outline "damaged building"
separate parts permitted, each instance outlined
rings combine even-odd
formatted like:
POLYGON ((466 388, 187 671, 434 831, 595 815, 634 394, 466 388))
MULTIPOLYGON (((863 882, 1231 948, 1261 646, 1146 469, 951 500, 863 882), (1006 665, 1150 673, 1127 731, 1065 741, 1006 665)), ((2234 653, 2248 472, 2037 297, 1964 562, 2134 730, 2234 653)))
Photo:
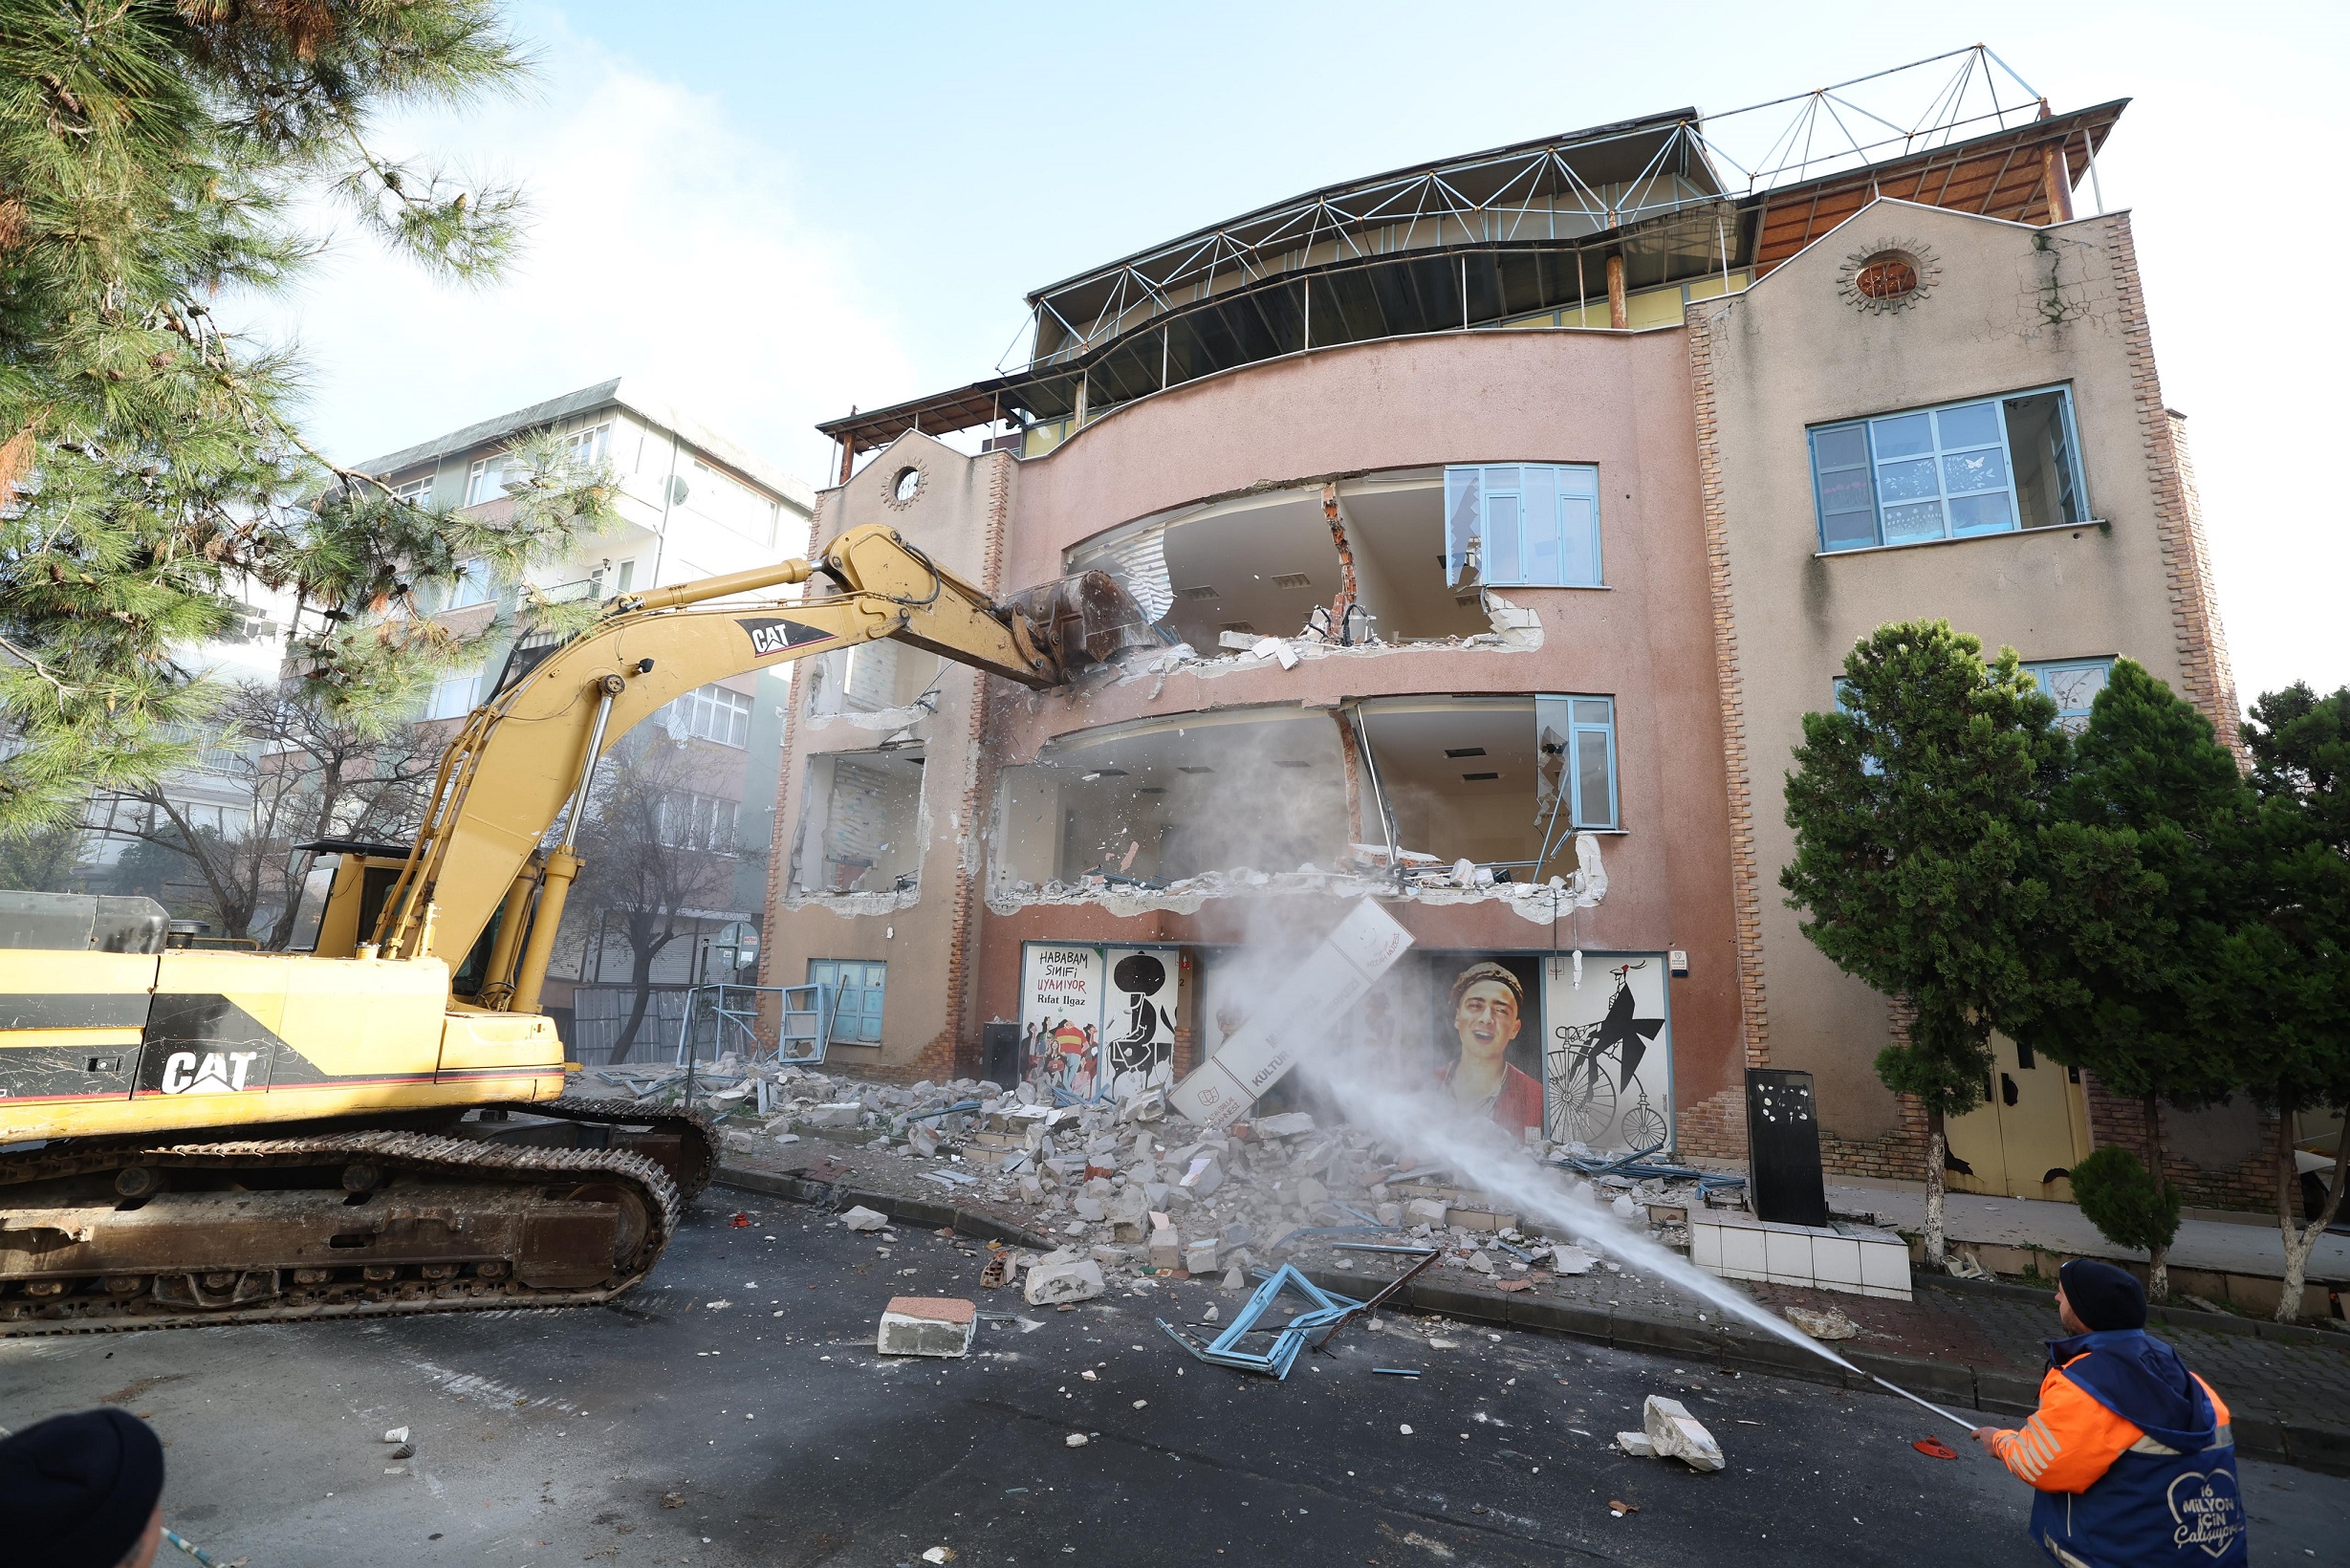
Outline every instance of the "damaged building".
MULTIPOLYGON (((1273 982, 1249 956, 1269 928, 1320 930, 1360 896, 1380 897, 1415 944, 1356 1019, 1448 1074, 1469 971, 1480 967, 1509 1011, 1508 1061, 1539 1085, 1539 1135, 1560 1143, 1740 1158, 1745 1068, 1813 1072, 1832 1170, 1905 1177, 1923 1157, 1922 1122, 1879 1084, 1871 1063, 1896 1025, 1883 999, 1831 967, 1781 904, 1782 779, 1805 712, 1829 706, 1845 649, 1883 621, 1933 615, 2019 652, 2076 723, 2122 655, 2170 682, 2232 738, 2235 706, 2182 429, 2161 396, 2127 212, 2094 210, 2094 162, 2124 103, 2058 112, 2029 98, 1753 177, 1720 158, 1712 121, 1686 109, 1347 182, 1213 225, 1034 292, 1032 359, 1016 372, 826 424, 840 464, 816 504, 812 547, 876 521, 994 595, 1094 570, 1121 583, 1149 624, 1071 688, 1036 694, 893 643, 828 656, 792 693, 764 983, 829 982, 839 992, 828 1060, 857 1077, 1021 1079, 1078 1100, 1169 1080, 1214 1051, 1273 982)), ((1983 1190, 2061 1196, 2063 1171, 2124 1113, 2064 1071, 2002 1045, 1997 1080, 1951 1136, 1983 1190)), ((2187 1137, 2215 1193, 2256 1153, 2247 1114, 2187 1137)))

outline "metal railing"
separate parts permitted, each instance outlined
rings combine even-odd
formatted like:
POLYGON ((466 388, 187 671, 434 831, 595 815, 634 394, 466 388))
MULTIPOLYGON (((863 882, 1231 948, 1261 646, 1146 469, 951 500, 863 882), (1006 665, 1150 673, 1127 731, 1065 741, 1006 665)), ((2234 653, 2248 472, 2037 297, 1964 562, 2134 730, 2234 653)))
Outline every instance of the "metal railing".
POLYGON ((687 991, 677 1032, 676 1062, 681 1065, 735 1055, 747 1060, 800 1065, 823 1061, 837 999, 834 987, 822 983, 776 988, 712 983, 687 991))

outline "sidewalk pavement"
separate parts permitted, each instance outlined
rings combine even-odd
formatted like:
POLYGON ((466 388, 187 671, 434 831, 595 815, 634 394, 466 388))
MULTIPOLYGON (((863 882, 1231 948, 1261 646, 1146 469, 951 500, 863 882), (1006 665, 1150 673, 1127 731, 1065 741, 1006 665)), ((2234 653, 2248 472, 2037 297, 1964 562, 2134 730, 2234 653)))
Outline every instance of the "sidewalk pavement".
MULTIPOLYGON (((2127 1262, 2143 1262, 2142 1253, 2109 1244, 2074 1204, 1952 1192, 1946 1195, 1946 1224, 1950 1240, 1974 1245, 2009 1246, 2127 1262)), ((2260 1225, 2184 1218, 2168 1256, 2169 1268, 2279 1279, 2283 1272, 2282 1239, 2273 1215, 2260 1225)), ((1826 1190, 1831 1210, 1840 1213, 1872 1211, 1883 1223, 1912 1235, 1924 1228, 1926 1196, 1923 1190, 1831 1184, 1826 1190)), ((2332 1232, 2320 1238, 2311 1256, 2307 1274, 2310 1282, 2350 1285, 2350 1237, 2332 1232)))

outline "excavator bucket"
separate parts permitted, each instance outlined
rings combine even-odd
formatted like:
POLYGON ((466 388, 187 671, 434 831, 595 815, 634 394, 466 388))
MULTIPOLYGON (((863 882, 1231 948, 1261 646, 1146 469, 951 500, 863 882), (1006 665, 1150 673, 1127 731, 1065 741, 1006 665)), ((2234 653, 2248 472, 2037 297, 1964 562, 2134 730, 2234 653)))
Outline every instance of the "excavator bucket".
POLYGON ((1005 598, 1001 606, 1012 613, 1016 636, 1024 630, 1065 676, 1090 664, 1105 664, 1128 649, 1157 649, 1164 644, 1145 612, 1108 573, 1091 570, 1021 591, 1005 598))

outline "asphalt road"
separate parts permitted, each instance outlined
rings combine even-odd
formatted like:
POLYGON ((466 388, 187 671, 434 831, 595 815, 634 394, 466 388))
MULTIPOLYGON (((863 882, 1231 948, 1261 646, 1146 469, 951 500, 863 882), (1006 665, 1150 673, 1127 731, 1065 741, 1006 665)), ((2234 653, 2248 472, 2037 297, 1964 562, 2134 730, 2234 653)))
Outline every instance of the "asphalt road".
MULTIPOLYGON (((1350 1332, 1279 1383, 1189 1361, 1153 1323, 1239 1302, 1203 1281, 1054 1312, 976 1288, 980 1259, 929 1233, 903 1232, 894 1246, 844 1231, 795 1205, 712 1191, 645 1288, 620 1308, 0 1341, 0 1422, 11 1426, 105 1400, 148 1416, 168 1442, 167 1520, 217 1558, 266 1568, 367 1564, 892 1566, 944 1545, 960 1564, 1362 1563, 1425 1567, 1542 1563, 2044 1563, 2025 1538, 2028 1491, 1964 1442, 1954 1462, 1912 1449, 1937 1424, 1903 1402, 1426 1319, 1350 1332), (970 1360, 881 1361, 871 1349, 877 1313, 891 1294, 964 1295, 1042 1324, 985 1321, 970 1360), (1730 1469, 1708 1476, 1612 1449, 1650 1391, 1679 1396, 1722 1440, 1730 1469), (381 1432, 407 1426, 418 1452, 396 1463, 381 1432), (1374 1374, 1373 1366, 1421 1369, 1418 1380, 1374 1374)), ((2243 1468, 2256 1563, 2350 1563, 2350 1482, 2250 1461, 2243 1468)))

